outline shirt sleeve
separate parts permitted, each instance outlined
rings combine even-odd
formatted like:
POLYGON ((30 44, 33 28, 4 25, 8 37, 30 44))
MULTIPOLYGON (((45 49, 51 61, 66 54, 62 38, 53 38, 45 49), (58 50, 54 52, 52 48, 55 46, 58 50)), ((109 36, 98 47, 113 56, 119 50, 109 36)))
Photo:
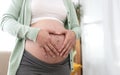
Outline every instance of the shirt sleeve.
POLYGON ((69 1, 71 1, 70 4, 71 2, 69 9, 70 9, 70 13, 71 19, 70 17, 71 25, 71 30, 75 32, 76 36, 76 39, 80 39, 81 33, 80 25, 78 21, 77 15, 75 9, 75 8, 71 0, 69 1))
POLYGON ((40 29, 31 27, 28 26, 30 25, 24 25, 18 22, 19 14, 20 14, 20 10, 22 6, 22 1, 24 0, 11 0, 10 6, 8 8, 6 12, 5 10, 5 12, 2 16, 0 20, 0 28, 4 31, 6 31, 12 35, 18 37, 16 38, 25 39, 29 39, 33 41, 36 41, 37 35, 40 29))

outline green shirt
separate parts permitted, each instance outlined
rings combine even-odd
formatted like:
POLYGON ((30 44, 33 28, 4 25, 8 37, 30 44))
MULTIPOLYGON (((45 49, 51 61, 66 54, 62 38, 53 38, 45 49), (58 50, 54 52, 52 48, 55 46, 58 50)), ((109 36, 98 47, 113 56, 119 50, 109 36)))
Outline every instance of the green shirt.
MULTIPOLYGON (((9 62, 8 73, 7 75, 16 75, 16 72, 20 64, 22 56, 23 56, 25 41, 25 39, 29 39, 35 42, 36 42, 36 38, 38 33, 40 29, 36 28, 34 28, 30 27, 31 16, 31 12, 30 5, 31 0, 11 0, 10 6, 9 7, 5 13, 4 13, 0 22, 0 28, 4 31, 6 31, 12 35, 17 37, 16 42, 16 44, 10 58, 9 62)), ((76 34, 76 38, 80 38, 80 29, 76 14, 75 9, 71 0, 64 0, 64 3, 66 7, 67 11, 67 20, 65 24, 65 28, 70 29, 68 30, 73 30, 75 33, 76 34)), ((73 68, 73 50, 71 50, 70 57, 71 71, 73 68)))

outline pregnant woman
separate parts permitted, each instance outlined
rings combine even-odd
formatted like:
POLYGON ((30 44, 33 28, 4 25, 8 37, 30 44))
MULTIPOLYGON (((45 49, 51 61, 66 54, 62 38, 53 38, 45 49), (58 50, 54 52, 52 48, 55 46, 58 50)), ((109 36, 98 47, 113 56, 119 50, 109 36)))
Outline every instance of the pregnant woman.
POLYGON ((73 70, 73 55, 72 57, 73 52, 72 50, 75 44, 75 40, 80 37, 80 27, 79 27, 77 18, 75 10, 71 0, 11 0, 11 3, 9 7, 5 13, 4 13, 2 18, 0 22, 1 29, 8 32, 14 36, 18 37, 17 38, 16 46, 15 47, 10 58, 10 60, 8 70, 8 75, 70 75, 71 70, 73 70))

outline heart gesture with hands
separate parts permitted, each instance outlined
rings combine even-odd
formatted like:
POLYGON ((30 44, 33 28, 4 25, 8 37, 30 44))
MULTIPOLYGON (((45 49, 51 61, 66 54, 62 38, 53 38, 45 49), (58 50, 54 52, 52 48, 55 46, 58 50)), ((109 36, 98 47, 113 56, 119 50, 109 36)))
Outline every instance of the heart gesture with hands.
POLYGON ((53 30, 49 29, 41 29, 38 34, 37 38, 37 42, 39 45, 39 46, 44 48, 46 53, 47 54, 48 54, 53 57, 59 56, 64 57, 66 57, 70 52, 73 47, 74 47, 76 39, 75 34, 73 31, 65 29, 61 29, 56 31, 56 29, 51 29, 53 30), (53 40, 55 39, 51 39, 50 33, 51 34, 64 35, 65 38, 64 39, 63 43, 60 48, 59 50, 55 45, 55 43, 51 40, 53 40))

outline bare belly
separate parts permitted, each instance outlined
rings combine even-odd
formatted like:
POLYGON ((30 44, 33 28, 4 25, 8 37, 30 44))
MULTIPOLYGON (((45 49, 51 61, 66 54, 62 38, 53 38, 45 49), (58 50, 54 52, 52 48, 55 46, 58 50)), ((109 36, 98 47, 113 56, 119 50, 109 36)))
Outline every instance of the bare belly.
MULTIPOLYGON (((45 51, 42 47, 41 47, 38 45, 39 44, 30 40, 26 40, 25 49, 26 50, 34 56, 40 60, 50 64, 53 64, 61 62, 67 58, 67 56, 65 57, 58 56, 54 57, 51 57, 49 54, 46 58, 45 51)), ((61 23, 55 20, 45 19, 47 20, 41 20, 36 23, 32 24, 31 27, 34 27, 42 29, 56 29, 54 30, 59 31, 63 29, 64 29, 64 25, 61 23)), ((64 41, 65 37, 64 35, 52 34, 50 34, 52 41, 56 44, 54 45, 58 48, 56 49, 60 49, 64 41)))

